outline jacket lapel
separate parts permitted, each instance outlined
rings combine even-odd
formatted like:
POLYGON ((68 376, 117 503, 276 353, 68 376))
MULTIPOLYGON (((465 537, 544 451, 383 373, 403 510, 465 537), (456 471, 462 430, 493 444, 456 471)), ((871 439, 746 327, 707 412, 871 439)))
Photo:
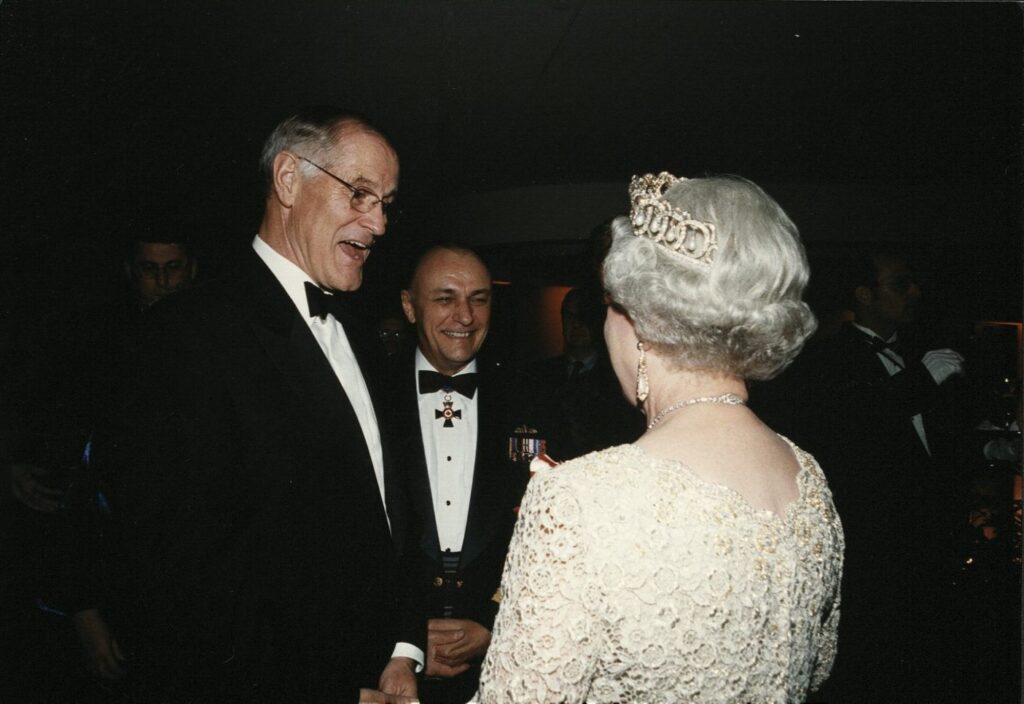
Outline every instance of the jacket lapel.
MULTIPOLYGON (((359 485, 357 495, 379 497, 380 493, 362 430, 349 400, 317 341, 272 273, 258 260, 259 266, 248 306, 253 312, 251 323, 253 332, 274 365, 280 372, 293 393, 308 410, 309 431, 300 441, 310 442, 310 455, 324 465, 321 469, 328 474, 333 471, 342 475, 345 482, 359 485)), ((373 519, 387 524, 382 503, 378 500, 373 507, 362 507, 373 519)))
POLYGON ((500 399, 496 397, 498 387, 491 374, 481 371, 480 382, 478 386, 478 434, 470 504, 460 563, 464 566, 476 558, 491 539, 497 517, 493 509, 496 493, 502 484, 501 477, 496 474, 507 466, 500 454, 503 448, 501 435, 503 410, 500 399))
POLYGON ((400 397, 396 411, 401 420, 395 426, 405 433, 400 442, 403 449, 401 456, 405 459, 410 497, 414 511, 422 520, 422 534, 420 540, 420 549, 433 560, 437 559, 440 549, 428 469, 419 418, 419 398, 414 365, 414 355, 410 354, 400 369, 402 377, 398 385, 400 397))

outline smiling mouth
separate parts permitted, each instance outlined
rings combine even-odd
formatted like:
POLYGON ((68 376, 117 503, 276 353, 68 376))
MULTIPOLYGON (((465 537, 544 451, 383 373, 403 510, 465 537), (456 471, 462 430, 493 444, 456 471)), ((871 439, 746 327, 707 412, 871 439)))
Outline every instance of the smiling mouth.
POLYGON ((469 331, 464 332, 448 331, 443 331, 443 334, 449 337, 460 339, 465 339, 470 337, 472 333, 469 331))
POLYGON ((350 246, 360 251, 369 251, 373 245, 372 241, 369 243, 365 243, 355 240, 346 240, 341 242, 341 244, 345 244, 350 246))

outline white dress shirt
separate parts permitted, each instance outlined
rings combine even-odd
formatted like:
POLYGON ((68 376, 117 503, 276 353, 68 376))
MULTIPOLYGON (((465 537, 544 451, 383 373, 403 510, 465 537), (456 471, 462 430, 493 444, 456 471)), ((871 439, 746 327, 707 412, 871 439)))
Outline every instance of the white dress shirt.
MULTIPOLYGON (((891 377, 903 370, 906 366, 903 357, 890 348, 877 351, 877 355, 887 370, 891 377)), ((917 414, 912 417, 912 423, 919 438, 926 452, 931 455, 930 448, 928 443, 923 421, 923 415, 917 414)), ((854 327, 871 337, 881 340, 882 338, 873 331, 854 322, 854 327)), ((897 336, 896 332, 885 342, 890 344, 895 343, 897 336)))
MULTIPOLYGON (((305 282, 314 283, 304 271, 277 252, 257 235, 252 244, 254 250, 281 284, 305 321, 326 356, 356 415, 369 451, 386 517, 390 526, 390 520, 387 516, 384 483, 382 447, 379 429, 371 399, 356 358, 341 323, 331 315, 324 319, 310 315, 305 288, 305 282)), ((417 672, 421 670, 425 662, 425 654, 414 645, 400 642, 395 647, 392 657, 409 657, 417 662, 417 672)))
MULTIPOLYGON (((420 425, 439 541, 442 551, 461 552, 464 539, 472 488, 477 444, 478 422, 478 401, 480 393, 479 388, 471 400, 454 390, 450 393, 454 410, 461 412, 461 417, 452 419, 452 427, 444 427, 444 419, 435 417, 442 408, 446 394, 443 390, 426 394, 418 394, 420 425)), ((437 371, 417 348, 415 359, 414 372, 418 391, 418 375, 421 370, 437 371)), ((478 368, 473 360, 456 375, 475 373, 478 368)))
POLYGON ((314 283, 309 276, 296 265, 277 252, 258 236, 253 240, 253 248, 278 280, 299 311, 327 358, 355 413, 368 448, 382 501, 385 505, 382 446, 378 424, 371 399, 355 355, 341 323, 331 315, 324 319, 309 315, 305 283, 314 283))

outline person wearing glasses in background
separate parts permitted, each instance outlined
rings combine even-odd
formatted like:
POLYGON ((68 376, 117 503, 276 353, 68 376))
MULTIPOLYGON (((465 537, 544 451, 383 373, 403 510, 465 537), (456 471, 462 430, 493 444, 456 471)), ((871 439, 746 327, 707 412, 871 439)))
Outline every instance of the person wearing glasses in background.
POLYGON ((281 122, 267 139, 260 159, 266 192, 264 216, 250 253, 225 277, 175 296, 145 317, 152 323, 126 373, 128 396, 97 441, 96 453, 112 478, 111 501, 122 520, 126 555, 132 576, 133 673, 145 701, 276 702, 406 702, 415 698, 415 670, 422 665, 425 633, 398 634, 396 567, 403 527, 399 492, 392 489, 388 451, 373 398, 376 387, 372 335, 347 316, 339 300, 361 286, 364 264, 388 225, 388 211, 398 188, 399 158, 383 134, 364 119, 333 107, 310 108, 281 122))
MULTIPOLYGON (((14 504, 0 511, 10 528, 6 543, 17 547, 7 560, 12 566, 12 610, 18 622, 3 629, 15 652, 6 660, 15 674, 0 687, 0 701, 58 701, 73 697, 84 702, 114 686, 109 681, 124 680, 128 668, 121 637, 125 630, 119 618, 121 578, 106 541, 107 515, 102 477, 89 464, 88 442, 99 413, 107 404, 110 383, 132 332, 156 302, 193 284, 198 261, 182 233, 190 229, 166 213, 137 208, 125 229, 130 233, 123 256, 125 278, 116 301, 92 302, 88 286, 73 296, 62 296, 57 306, 37 306, 32 326, 21 326, 7 357, 1 363, 0 397, 8 401, 9 412, 0 431, 5 438, 0 454, 0 474, 14 504)), ((106 268, 92 268, 90 274, 104 273, 106 268)))
POLYGON ((130 283, 134 304, 137 309, 142 310, 171 294, 189 287, 194 282, 197 272, 197 262, 185 237, 173 235, 163 236, 144 234, 134 238, 130 252, 125 262, 125 270, 130 283))

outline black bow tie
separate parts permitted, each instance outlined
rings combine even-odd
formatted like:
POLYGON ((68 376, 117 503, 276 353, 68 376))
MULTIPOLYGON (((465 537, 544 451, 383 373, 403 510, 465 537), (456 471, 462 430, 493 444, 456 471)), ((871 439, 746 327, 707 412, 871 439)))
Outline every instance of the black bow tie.
POLYGON ((310 317, 317 317, 323 320, 330 314, 334 314, 337 319, 340 303, 339 297, 325 292, 315 285, 309 282, 305 282, 304 284, 309 312, 310 317))
MULTIPOLYGON (((893 352, 901 357, 906 358, 907 352, 898 338, 890 341, 887 341, 877 336, 861 333, 865 341, 872 350, 876 353, 883 353, 887 351, 893 352)), ((896 362, 896 360, 891 361, 896 362)))
POLYGON ((419 394, 432 393, 441 390, 449 391, 453 390, 470 399, 474 396, 477 386, 477 373, 468 373, 449 377, 434 371, 426 370, 420 370, 418 374, 419 394))
POLYGON ((886 350, 890 350, 902 356, 904 351, 898 339, 897 340, 887 341, 875 336, 866 336, 868 339, 868 343, 877 353, 886 350))

